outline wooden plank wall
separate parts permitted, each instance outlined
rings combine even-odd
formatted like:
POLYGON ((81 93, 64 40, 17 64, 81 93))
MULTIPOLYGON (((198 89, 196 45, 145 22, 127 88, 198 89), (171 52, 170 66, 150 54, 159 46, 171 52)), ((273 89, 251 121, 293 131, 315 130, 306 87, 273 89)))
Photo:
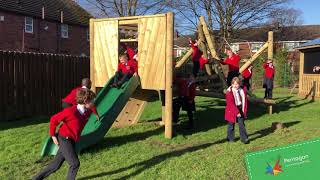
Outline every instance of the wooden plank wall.
POLYGON ((141 80, 141 85, 142 89, 146 89, 163 90, 165 89, 165 71, 166 49, 166 16, 161 17, 148 17, 140 18, 139 27, 138 42, 139 42, 138 46, 139 60, 139 73, 141 80))
POLYGON ((92 54, 93 59, 90 68, 94 75, 93 81, 94 87, 103 87, 107 82, 115 73, 117 69, 118 61, 118 20, 97 21, 96 23, 93 19, 93 22, 90 28, 93 29, 93 43, 90 44, 94 46, 90 48, 92 54))
POLYGON ((0 51, 0 70, 1 76, 0 87, 0 100, 1 104, 0 109, 0 121, 5 120, 11 120, 40 115, 50 115, 61 110, 61 99, 69 93, 71 89, 77 86, 81 83, 81 79, 85 77, 89 77, 89 57, 80 57, 61 55, 30 53, 12 52, 0 51))
POLYGON ((303 96, 309 94, 314 85, 313 83, 314 81, 316 82, 315 87, 315 97, 320 97, 320 75, 308 75, 304 74, 300 79, 301 86, 299 86, 299 94, 303 96))

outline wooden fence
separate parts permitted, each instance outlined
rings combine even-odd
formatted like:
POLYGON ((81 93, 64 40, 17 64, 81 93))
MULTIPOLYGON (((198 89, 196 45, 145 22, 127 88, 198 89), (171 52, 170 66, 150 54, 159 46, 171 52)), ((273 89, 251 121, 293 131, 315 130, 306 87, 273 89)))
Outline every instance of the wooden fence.
POLYGON ((57 112, 61 109, 61 99, 67 95, 72 88, 80 85, 82 78, 89 77, 90 64, 88 57, 83 57, 62 55, 50 54, 28 53, 14 52, 0 51, 0 71, 1 75, 0 86, 0 121, 17 119, 39 115, 50 115, 57 112))

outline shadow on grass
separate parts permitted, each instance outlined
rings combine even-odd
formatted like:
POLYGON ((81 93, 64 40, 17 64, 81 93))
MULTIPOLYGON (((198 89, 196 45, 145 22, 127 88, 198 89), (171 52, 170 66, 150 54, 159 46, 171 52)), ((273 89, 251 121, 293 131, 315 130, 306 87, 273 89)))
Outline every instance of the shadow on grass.
POLYGON ((211 143, 206 143, 194 146, 189 147, 174 151, 162 154, 155 156, 150 159, 136 163, 126 167, 120 168, 116 170, 112 171, 99 173, 97 174, 79 178, 79 180, 87 180, 96 178, 100 178, 102 177, 120 173, 135 168, 133 169, 137 169, 132 173, 128 175, 124 176, 118 179, 128 179, 133 177, 139 174, 147 169, 156 165, 168 159, 181 156, 182 155, 188 153, 193 152, 204 149, 216 144, 224 143, 227 141, 224 139, 211 143))
POLYGON ((33 125, 44 123, 49 123, 49 119, 51 119, 47 116, 40 116, 38 117, 26 118, 18 120, 6 121, 0 121, 0 131, 5 130, 17 128, 24 127, 28 126, 33 125))
MULTIPOLYGON (((250 140, 250 141, 254 141, 258 139, 269 135, 275 131, 275 129, 271 127, 267 128, 264 129, 260 130, 259 130, 253 133, 248 135, 250 140), (254 136, 255 135, 259 135, 253 138, 250 138, 250 136, 254 136)), ((286 128, 290 128, 288 127, 293 126, 301 122, 302 121, 294 121, 290 122, 287 122, 283 123, 283 126, 286 128)))
POLYGON ((129 134, 128 135, 113 137, 105 137, 104 139, 94 146, 82 151, 82 153, 94 153, 103 150, 108 147, 117 146, 123 145, 132 142, 141 141, 146 139, 152 136, 158 135, 164 132, 164 127, 162 126, 154 129, 142 132, 129 134))

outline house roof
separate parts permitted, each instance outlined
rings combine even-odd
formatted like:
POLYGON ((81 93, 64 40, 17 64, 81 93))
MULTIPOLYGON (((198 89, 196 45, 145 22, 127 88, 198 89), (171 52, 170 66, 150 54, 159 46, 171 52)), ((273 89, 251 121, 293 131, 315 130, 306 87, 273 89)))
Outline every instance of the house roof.
POLYGON ((44 16, 46 20, 60 21, 61 11, 63 11, 63 22, 67 24, 73 24, 77 25, 88 26, 89 20, 92 16, 75 2, 71 0, 0 0, 0 11, 4 11, 21 14, 34 17, 42 18, 42 6, 45 10, 44 16))
MULTIPOLYGON (((268 38, 268 31, 273 30, 274 40, 275 42, 280 41, 302 41, 314 39, 320 37, 320 25, 303 25, 301 26, 295 26, 278 28, 276 29, 273 27, 268 26, 256 28, 249 28, 241 29, 237 31, 234 32, 234 38, 230 40, 229 39, 229 43, 242 42, 266 42, 268 38)), ((181 47, 188 47, 188 39, 182 36, 178 38, 174 39, 174 44, 181 47)), ((217 40, 219 40, 219 34, 218 36, 219 31, 216 30, 212 32, 214 33, 217 40)))
POLYGON ((320 38, 319 38, 312 40, 305 43, 296 48, 296 49, 300 50, 312 48, 316 48, 320 47, 320 38))

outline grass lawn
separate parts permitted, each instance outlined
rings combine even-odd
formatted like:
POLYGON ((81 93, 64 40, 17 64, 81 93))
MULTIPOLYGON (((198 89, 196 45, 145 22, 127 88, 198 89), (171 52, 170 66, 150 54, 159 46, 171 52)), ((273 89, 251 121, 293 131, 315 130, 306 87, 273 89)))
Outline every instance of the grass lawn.
MULTIPOLYGON (((175 127, 176 135, 172 140, 163 139, 164 128, 153 123, 161 117, 161 107, 159 102, 154 102, 149 104, 141 119, 143 119, 138 125, 119 129, 111 129, 99 144, 84 151, 80 156, 81 166, 78 175, 78 179, 171 179, 247 179, 244 157, 245 153, 288 144, 309 139, 320 137, 320 101, 313 102, 309 100, 303 100, 299 97, 289 95, 288 90, 282 89, 280 94, 276 89, 275 98, 279 103, 274 108, 275 113, 271 115, 266 115, 266 108, 262 105, 249 105, 249 115, 246 125, 251 141, 247 146, 238 141, 234 143, 225 142, 227 124, 223 119, 224 115, 225 101, 222 99, 197 97, 196 128, 192 131, 183 130, 183 122, 175 127), (284 123, 288 128, 273 132, 270 124, 275 121, 284 123)), ((0 122, 0 179, 27 179, 42 169, 48 162, 50 157, 38 162, 42 143, 48 133, 48 118, 35 118, 12 122, 0 122)), ((65 179, 68 167, 66 162, 60 170, 48 178, 53 180, 65 179)), ((184 122, 187 118, 186 113, 182 113, 181 118, 184 122)), ((262 91, 256 91, 258 96, 262 97, 262 91)), ((236 127, 236 136, 238 137, 238 131, 236 127)))

